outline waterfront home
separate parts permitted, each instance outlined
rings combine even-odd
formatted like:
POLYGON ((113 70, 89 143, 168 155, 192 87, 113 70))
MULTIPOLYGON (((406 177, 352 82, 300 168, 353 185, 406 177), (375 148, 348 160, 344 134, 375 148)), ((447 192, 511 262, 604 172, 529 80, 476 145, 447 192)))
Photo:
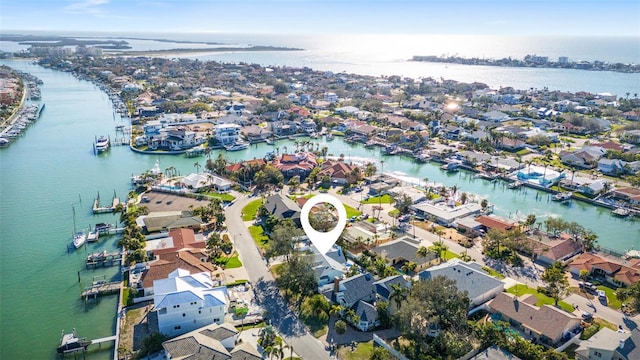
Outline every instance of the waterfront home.
POLYGON ((589 253, 584 253, 571 260, 569 267, 571 274, 578 277, 582 270, 586 270, 592 277, 600 279, 609 283, 614 286, 630 286, 640 281, 640 259, 630 259, 623 264, 617 261, 613 260, 589 253))
POLYGON ((396 199, 403 197, 401 196, 406 196, 411 199, 411 203, 414 204, 427 200, 426 195, 424 192, 417 189, 411 186, 399 186, 388 189, 388 193, 392 195, 396 199))
POLYGON ((230 181, 219 176, 209 173, 193 173, 179 179, 179 184, 184 187, 195 190, 199 190, 203 188, 213 188, 220 192, 225 192, 231 190, 233 183, 230 181))
POLYGON ((476 218, 475 219, 478 223, 482 224, 485 231, 492 230, 497 230, 505 232, 517 226, 517 223, 509 221, 508 220, 495 215, 483 215, 476 218))
POLYGON ((282 154, 273 160, 272 165, 281 172, 285 178, 290 178, 294 176, 300 176, 301 180, 307 177, 313 168, 317 166, 316 156, 310 152, 299 152, 294 154, 282 154))
POLYGON ((486 273, 481 266, 475 263, 465 262, 459 259, 451 259, 451 260, 422 271, 418 275, 420 280, 431 279, 441 276, 454 281, 456 288, 460 291, 466 291, 470 300, 470 307, 472 308, 485 303, 500 293, 504 290, 504 282, 486 273))
POLYGON ((618 332, 603 326, 598 332, 588 339, 581 341, 579 347, 575 350, 576 358, 578 360, 600 359, 605 360, 627 360, 640 359, 640 330, 635 328, 629 332, 618 332))
POLYGON ((549 266, 558 261, 564 262, 573 257, 579 254, 583 251, 582 247, 579 242, 566 238, 566 234, 562 234, 560 239, 543 238, 539 240, 533 237, 527 237, 528 244, 535 256, 535 261, 544 265, 549 266))
POLYGON ((456 220, 453 225, 455 227, 462 233, 469 237, 474 237, 482 235, 485 231, 484 229, 484 225, 476 221, 475 216, 468 216, 463 218, 456 220))
POLYGON ((404 264, 411 262, 416 263, 417 265, 414 271, 417 272, 437 263, 439 257, 437 253, 430 252, 424 257, 418 256, 417 253, 419 249, 419 241, 415 240, 408 236, 406 236, 393 240, 377 246, 371 249, 370 251, 380 257, 389 265, 399 270, 401 269, 404 264))
POLYGON ((589 147, 583 147, 582 149, 572 152, 567 151, 563 151, 559 154, 562 162, 567 165, 576 167, 584 169, 590 169, 596 166, 598 161, 606 152, 600 148, 596 149, 589 147))
POLYGON ((361 173, 359 167, 356 165, 350 164, 343 161, 331 160, 327 160, 321 164, 321 169, 316 177, 321 179, 325 175, 329 177, 332 184, 338 184, 343 185, 349 183, 353 183, 359 179, 361 173))
POLYGON ((225 286, 214 287, 210 273, 204 272, 192 274, 188 271, 183 269, 178 269, 169 274, 168 278, 154 281, 153 290, 154 295, 153 302, 158 315, 158 331, 170 337, 177 336, 212 323, 220 324, 225 321, 225 315, 229 301, 229 297, 225 286))
POLYGON ((581 319, 574 315, 556 307, 551 305, 544 305, 541 307, 534 306, 538 299, 531 294, 529 294, 519 297, 509 293, 501 292, 493 299, 488 302, 489 311, 493 314, 492 319, 507 321, 516 329, 540 343, 553 347, 562 343, 562 341, 574 336, 581 331, 581 319))
POLYGON ((269 196, 265 199, 264 206, 270 215, 280 219, 291 219, 298 226, 300 226, 300 217, 301 209, 298 204, 286 196, 279 193, 269 196))
POLYGON ((152 250, 146 250, 153 253, 156 259, 150 262, 144 271, 136 276, 130 274, 130 287, 137 289, 143 295, 139 298, 135 298, 135 302, 151 300, 154 293, 153 286, 153 282, 157 280, 165 279, 173 272, 179 269, 187 270, 191 273, 195 273, 206 272, 212 274, 216 269, 214 265, 209 261, 203 246, 202 248, 180 249, 162 249, 162 251, 152 250))
POLYGON ((445 226, 452 226, 455 221, 462 218, 472 215, 477 215, 483 210, 479 203, 469 203, 457 206, 455 205, 449 205, 443 202, 433 204, 426 202, 412 205, 409 208, 414 211, 419 218, 429 220, 445 226))
POLYGON ((213 126, 214 132, 214 137, 220 144, 225 145, 233 144, 237 142, 240 137, 240 132, 241 126, 237 124, 233 123, 228 123, 224 124, 218 124, 213 126))
POLYGON ((631 187, 625 187, 621 188, 617 188, 612 190, 611 194, 614 199, 621 200, 627 202, 633 206, 640 206, 640 189, 635 188, 631 187))
POLYGON ((212 324, 197 329, 162 343, 164 352, 163 357, 169 359, 198 359, 243 360, 261 360, 262 356, 256 348, 248 342, 239 342, 239 336, 240 334, 236 328, 229 324, 212 324))

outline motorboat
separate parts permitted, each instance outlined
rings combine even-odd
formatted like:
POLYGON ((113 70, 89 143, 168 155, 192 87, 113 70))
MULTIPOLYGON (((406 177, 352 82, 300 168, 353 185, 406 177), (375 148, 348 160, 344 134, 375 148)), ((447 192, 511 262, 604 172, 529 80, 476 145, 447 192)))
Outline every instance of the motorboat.
POLYGON ((63 329, 61 337, 60 344, 57 348, 57 353, 62 354, 74 352, 79 351, 84 351, 92 342, 85 338, 81 338, 77 337, 76 331, 74 328, 71 334, 65 334, 63 329))
POLYGON ((248 143, 237 142, 235 143, 225 147, 226 150, 229 151, 237 151, 247 149, 249 145, 248 143))
POLYGON ((510 183, 506 186, 510 189, 515 189, 519 188, 524 184, 521 181, 517 180, 515 181, 510 183))
POLYGON ((98 241, 99 237, 99 232, 95 229, 87 233, 86 240, 89 242, 93 242, 98 241))
POLYGON ((96 153, 100 153, 104 152, 108 150, 110 145, 110 139, 104 136, 100 136, 95 139, 95 147, 96 153))
POLYGON ((99 223, 94 226, 94 231, 98 233, 99 234, 108 234, 112 226, 111 224, 103 223, 99 223))
POLYGON ((552 198, 553 201, 557 201, 564 202, 569 201, 573 195, 573 193, 571 192, 562 192, 555 194, 552 198))
POLYGON ((620 217, 625 217, 630 215, 630 209, 622 207, 618 207, 612 211, 613 214, 620 217))

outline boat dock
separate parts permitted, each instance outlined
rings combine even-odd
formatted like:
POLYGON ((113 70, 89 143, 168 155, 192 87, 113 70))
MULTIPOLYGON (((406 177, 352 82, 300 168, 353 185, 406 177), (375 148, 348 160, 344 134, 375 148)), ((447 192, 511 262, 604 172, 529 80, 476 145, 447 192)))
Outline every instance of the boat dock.
POLYGON ((115 192, 114 191, 114 196, 112 200, 111 206, 101 206, 100 201, 100 197, 99 192, 93 203, 93 207, 92 209, 94 214, 114 212, 116 207, 120 204, 120 199, 115 196, 115 192))
POLYGON ((88 255, 86 262, 86 269, 101 267, 106 267, 111 266, 118 265, 122 259, 124 254, 121 252, 117 252, 107 253, 105 249, 105 251, 88 255))
POLYGON ((119 293, 121 286, 121 281, 111 282, 107 282, 104 279, 104 275, 100 277, 94 277, 94 279, 91 286, 85 288, 85 290, 81 292, 81 296, 86 302, 90 299, 96 299, 101 296, 119 293))
POLYGON ((116 341, 116 335, 112 335, 112 336, 105 337, 91 340, 91 344, 100 344, 106 342, 116 341))

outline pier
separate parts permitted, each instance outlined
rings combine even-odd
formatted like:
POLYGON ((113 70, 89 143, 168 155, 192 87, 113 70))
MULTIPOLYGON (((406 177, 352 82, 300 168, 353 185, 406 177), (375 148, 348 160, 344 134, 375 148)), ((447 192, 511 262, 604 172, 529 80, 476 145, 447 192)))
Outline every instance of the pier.
POLYGON ((120 203, 119 197, 118 199, 116 196, 114 191, 114 196, 112 200, 111 206, 101 206, 100 201, 100 197, 99 192, 96 198, 94 199, 93 206, 92 210, 94 214, 107 213, 114 212, 116 208, 120 203))
POLYGON ((85 290, 81 292, 81 297, 84 299, 85 303, 90 299, 96 300, 100 296, 109 295, 119 293, 121 286, 121 281, 111 282, 106 282, 103 275, 99 277, 94 277, 94 279, 91 286, 85 288, 85 290))
POLYGON ((87 256, 86 265, 85 265, 87 269, 101 267, 106 267, 110 266, 119 265, 119 264, 123 257, 124 253, 120 252, 107 253, 105 249, 105 251, 97 253, 91 254, 87 256))

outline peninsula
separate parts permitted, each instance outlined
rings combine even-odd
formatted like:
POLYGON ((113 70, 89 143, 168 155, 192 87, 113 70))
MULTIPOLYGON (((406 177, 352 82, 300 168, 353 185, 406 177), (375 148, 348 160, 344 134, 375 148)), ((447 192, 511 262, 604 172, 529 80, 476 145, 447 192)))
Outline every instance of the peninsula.
POLYGON ((610 71, 628 73, 636 73, 640 72, 640 64, 609 63, 609 62, 597 60, 593 61, 570 61, 568 57, 560 56, 557 61, 551 61, 548 56, 528 55, 521 59, 515 59, 510 57, 501 59, 469 58, 454 56, 419 56, 415 55, 410 61, 459 64, 468 65, 514 67, 556 68, 598 71, 610 71))

